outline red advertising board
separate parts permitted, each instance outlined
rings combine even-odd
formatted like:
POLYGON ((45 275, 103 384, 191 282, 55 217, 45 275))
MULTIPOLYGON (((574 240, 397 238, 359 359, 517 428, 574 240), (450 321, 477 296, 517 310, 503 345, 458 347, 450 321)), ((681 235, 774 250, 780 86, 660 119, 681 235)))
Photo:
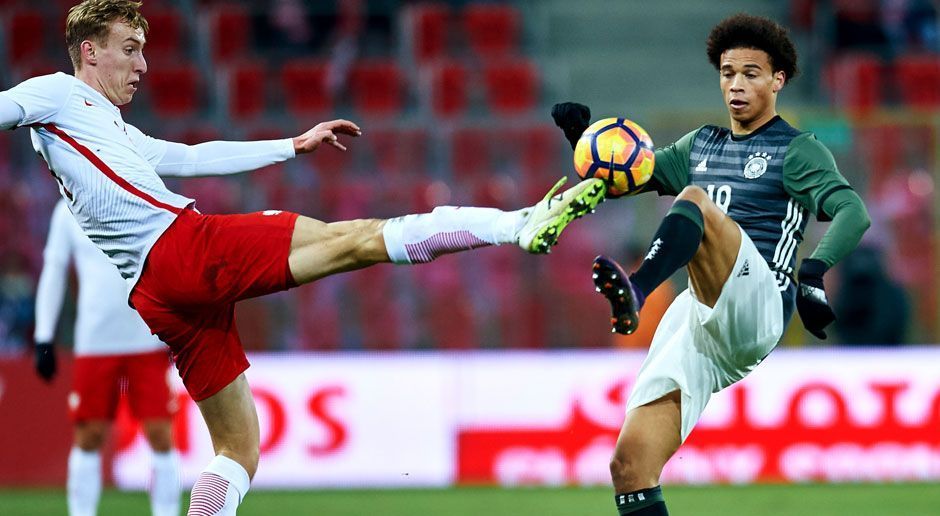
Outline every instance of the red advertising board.
MULTIPOLYGON (((254 482, 256 488, 388 486, 435 486, 478 483, 559 485, 609 483, 607 464, 624 415, 623 407, 644 354, 632 351, 390 354, 253 355, 248 375, 257 402, 262 432, 262 462, 254 482)), ((920 348, 888 351, 776 351, 743 382, 715 395, 690 437, 664 471, 664 483, 939 480, 940 472, 940 349, 920 348)), ((0 485, 63 484, 70 431, 65 415, 65 381, 48 386, 36 379, 28 360, 0 361, 0 440, 0 485)), ((143 488, 149 479, 149 452, 136 424, 123 416, 117 424, 112 478, 120 487, 143 488)), ((181 409, 175 423, 185 484, 190 484, 214 454, 197 408, 180 389, 181 409)))

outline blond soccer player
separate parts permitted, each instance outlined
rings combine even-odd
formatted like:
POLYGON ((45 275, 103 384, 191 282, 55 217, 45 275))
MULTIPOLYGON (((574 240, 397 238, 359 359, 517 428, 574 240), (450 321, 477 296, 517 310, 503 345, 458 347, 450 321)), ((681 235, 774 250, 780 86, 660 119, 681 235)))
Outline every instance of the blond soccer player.
POLYGON ((168 191, 160 177, 231 174, 256 169, 328 146, 327 152, 346 151, 338 136, 355 137, 362 133, 357 125, 344 119, 321 123, 299 136, 282 140, 247 142, 212 142, 191 146, 151 138, 123 120, 118 106, 129 103, 143 83, 148 66, 144 56, 148 24, 139 11, 140 3, 127 0, 87 0, 70 9, 66 23, 66 40, 75 75, 60 73, 34 78, 0 93, 0 128, 29 127, 34 147, 50 167, 69 208, 83 230, 129 282, 129 300, 152 331, 168 345, 183 383, 203 414, 217 454, 193 486, 189 515, 233 514, 246 493, 259 461, 259 427, 255 407, 244 372, 249 367, 233 321, 235 301, 292 288, 334 274, 382 263, 420 264, 445 254, 500 244, 515 244, 532 253, 546 253, 568 223, 594 208, 607 192, 601 180, 584 181, 557 195, 560 181, 540 203, 510 213, 490 208, 438 207, 431 212, 387 220, 367 219, 328 223, 277 210, 237 215, 204 215, 195 209, 193 200, 168 191))

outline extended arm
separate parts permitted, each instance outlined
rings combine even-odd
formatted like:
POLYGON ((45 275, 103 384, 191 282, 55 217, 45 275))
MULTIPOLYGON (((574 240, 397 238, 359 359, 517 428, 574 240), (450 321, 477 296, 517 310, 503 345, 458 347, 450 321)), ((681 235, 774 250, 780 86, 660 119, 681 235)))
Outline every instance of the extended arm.
POLYGON ((232 174, 254 170, 292 158, 297 155, 312 152, 325 142, 345 152, 346 147, 338 141, 337 134, 358 136, 362 133, 357 125, 345 120, 335 120, 319 124, 302 135, 290 139, 244 142, 214 141, 191 146, 183 144, 153 139, 128 124, 129 134, 137 147, 154 166, 160 176, 191 177, 232 174))

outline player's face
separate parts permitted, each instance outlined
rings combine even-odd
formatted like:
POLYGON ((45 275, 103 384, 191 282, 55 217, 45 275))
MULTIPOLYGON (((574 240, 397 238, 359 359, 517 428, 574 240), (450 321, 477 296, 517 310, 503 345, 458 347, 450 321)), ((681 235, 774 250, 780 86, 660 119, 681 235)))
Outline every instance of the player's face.
POLYGON ((143 55, 143 47, 146 41, 143 30, 133 28, 122 22, 113 22, 105 46, 97 46, 95 50, 97 61, 98 80, 106 97, 114 104, 118 106, 129 103, 132 99, 142 75, 147 72, 147 65, 143 55))
POLYGON ((773 72, 768 54, 761 50, 746 48, 734 48, 725 51, 721 56, 720 77, 720 84, 724 99, 732 120, 732 129, 736 132, 748 132, 758 128, 773 117, 776 113, 775 104, 777 92, 784 86, 784 73, 781 71, 773 72))

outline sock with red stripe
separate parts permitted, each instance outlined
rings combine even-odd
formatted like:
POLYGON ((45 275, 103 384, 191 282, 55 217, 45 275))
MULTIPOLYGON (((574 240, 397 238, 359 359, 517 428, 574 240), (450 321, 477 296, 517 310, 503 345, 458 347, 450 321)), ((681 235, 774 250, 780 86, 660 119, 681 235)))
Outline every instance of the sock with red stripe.
POLYGON ((442 255, 492 245, 517 242, 519 229, 525 224, 525 216, 522 210, 507 212, 493 208, 463 207, 444 206, 435 208, 431 213, 408 215, 388 220, 383 229, 384 240, 388 254, 392 262, 398 264, 413 264, 429 262, 442 255))
POLYGON ((250 485, 250 480, 246 471, 238 462, 218 454, 210 463, 199 476, 192 490, 190 505, 186 516, 235 516, 237 507, 246 495, 250 485))

